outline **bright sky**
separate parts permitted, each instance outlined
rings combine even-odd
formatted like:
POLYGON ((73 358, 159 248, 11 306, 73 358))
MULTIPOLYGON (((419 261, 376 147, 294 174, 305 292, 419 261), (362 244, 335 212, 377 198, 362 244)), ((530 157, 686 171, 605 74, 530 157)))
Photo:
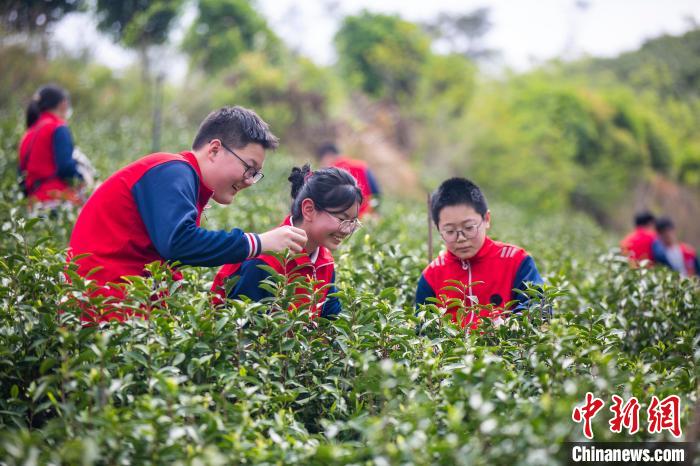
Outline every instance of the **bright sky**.
MULTIPOLYGON (((665 33, 679 34, 700 23, 700 0, 400 0, 257 0, 261 10, 273 29, 290 46, 322 64, 331 64, 335 59, 332 38, 343 16, 359 12, 364 8, 378 12, 397 13, 408 20, 422 22, 431 20, 440 12, 468 13, 480 7, 490 7, 493 27, 486 37, 485 44, 499 51, 505 64, 517 70, 525 70, 545 60, 559 56, 570 58, 584 54, 608 56, 636 48, 645 40, 665 33), (576 7, 581 3, 587 3, 587 8, 576 7)), ((118 68, 129 64, 135 59, 135 55, 111 44, 108 39, 99 36, 88 18, 83 14, 68 15, 57 27, 55 37, 69 49, 92 48, 100 61, 118 68)), ((186 67, 184 59, 175 57, 174 46, 170 61, 178 72, 184 74, 186 67)), ((185 24, 192 20, 194 13, 190 8, 180 23, 185 24)), ((182 36, 176 32, 175 38, 182 36)))

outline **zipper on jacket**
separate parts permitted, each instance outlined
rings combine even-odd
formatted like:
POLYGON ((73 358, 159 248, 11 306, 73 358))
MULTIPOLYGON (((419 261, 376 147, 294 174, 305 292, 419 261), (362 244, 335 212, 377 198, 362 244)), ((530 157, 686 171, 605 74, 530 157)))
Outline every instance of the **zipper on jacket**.
POLYGON ((472 305, 474 304, 478 304, 473 293, 472 286, 472 273, 471 264, 469 260, 461 260, 461 264, 463 269, 468 271, 468 287, 469 299, 472 305))

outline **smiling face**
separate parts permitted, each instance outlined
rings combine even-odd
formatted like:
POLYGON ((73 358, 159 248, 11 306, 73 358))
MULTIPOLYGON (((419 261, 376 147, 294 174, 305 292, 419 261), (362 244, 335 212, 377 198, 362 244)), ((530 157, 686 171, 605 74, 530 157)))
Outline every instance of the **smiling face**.
POLYGON ((483 245, 486 237, 486 232, 490 227, 490 212, 487 211, 483 218, 472 206, 465 204, 458 204, 445 207, 440 211, 438 229, 446 245, 448 250, 461 259, 466 260, 474 257, 483 245))
POLYGON ((352 227, 342 227, 340 223, 344 222, 348 224, 353 221, 357 221, 359 213, 359 203, 354 203, 348 208, 342 211, 333 211, 332 213, 322 210, 316 210, 313 200, 308 198, 303 200, 301 205, 303 218, 303 223, 301 227, 306 231, 308 239, 307 247, 307 251, 311 252, 318 246, 323 246, 330 250, 335 250, 347 238, 353 233, 352 227))
POLYGON ((213 139, 202 150, 205 163, 200 165, 204 184, 214 191, 213 198, 218 204, 230 204, 236 194, 252 185, 253 181, 251 177, 245 177, 246 165, 257 170, 262 170, 265 158, 265 151, 261 144, 251 143, 239 149, 233 148, 235 154, 224 148, 219 139, 213 139))

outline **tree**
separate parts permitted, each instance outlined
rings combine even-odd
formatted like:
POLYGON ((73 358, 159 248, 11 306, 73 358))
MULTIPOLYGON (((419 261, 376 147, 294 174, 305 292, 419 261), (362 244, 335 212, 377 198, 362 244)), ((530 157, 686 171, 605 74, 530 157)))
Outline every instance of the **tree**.
POLYGON ((102 0, 97 0, 96 11, 98 22, 98 29, 108 34, 116 41, 128 47, 137 49, 141 57, 145 79, 149 76, 150 62, 148 55, 149 47, 164 43, 167 39, 173 20, 177 17, 184 0, 126 0, 122 1, 102 0))
POLYGON ((415 112, 422 115, 426 120, 438 120, 443 124, 452 119, 460 117, 466 110, 474 92, 476 68, 470 60, 458 54, 450 54, 444 55, 432 54, 426 62, 414 100, 416 107, 415 112))
POLYGON ((245 0, 199 0, 199 15, 188 32, 183 44, 183 50, 190 55, 193 65, 200 66, 209 72, 215 72, 225 68, 234 63, 243 52, 263 52, 273 63, 279 61, 282 45, 277 36, 271 31, 263 17, 245 0))
POLYGON ((335 43, 339 58, 339 64, 344 73, 358 87, 371 96, 381 98, 387 98, 395 102, 410 96, 415 92, 422 68, 430 55, 430 39, 417 25, 403 20, 397 16, 371 13, 365 10, 358 15, 346 17, 335 37, 335 43))
POLYGON ((424 25, 426 31, 439 41, 445 41, 451 52, 460 54, 472 60, 478 60, 492 57, 497 52, 484 46, 483 39, 493 26, 489 18, 490 12, 489 8, 479 8, 470 13, 462 14, 440 13, 435 20, 424 25))
POLYGON ((9 0, 0 3, 0 29, 3 36, 8 35, 25 34, 39 40, 39 47, 45 57, 48 47, 46 33, 50 25, 61 19, 67 14, 77 10, 82 7, 82 0, 9 0))
POLYGON ((81 7, 82 1, 78 0, 11 0, 0 3, 0 22, 5 33, 43 33, 50 24, 59 20, 66 14, 75 11, 81 7))

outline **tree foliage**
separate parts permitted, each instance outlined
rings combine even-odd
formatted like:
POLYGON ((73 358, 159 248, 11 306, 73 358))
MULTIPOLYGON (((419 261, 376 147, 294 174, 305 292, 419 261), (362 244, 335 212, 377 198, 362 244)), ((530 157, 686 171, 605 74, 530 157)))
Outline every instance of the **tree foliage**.
POLYGON ((208 72, 215 72, 234 65, 241 54, 248 52, 260 52, 266 54, 271 62, 279 61, 282 47, 281 42, 267 24, 265 20, 247 0, 198 0, 198 16, 188 32, 183 44, 183 49, 190 55, 193 65, 197 66, 208 72))
POLYGON ((493 25, 489 18, 490 14, 490 8, 482 7, 471 12, 462 14, 452 13, 441 13, 432 21, 426 23, 423 27, 439 42, 444 42, 452 53, 458 53, 472 60, 482 60, 493 56, 497 53, 483 44, 483 40, 491 29, 493 25))
POLYGON ((53 23, 63 18, 67 14, 79 10, 84 2, 81 0, 7 0, 0 3, 0 23, 2 27, 3 34, 22 33, 43 33, 53 23))
POLYGON ((174 20, 179 13, 184 0, 129 0, 116 2, 107 0, 97 0, 96 7, 96 12, 98 19, 98 28, 112 36, 114 40, 122 43, 128 47, 139 48, 145 46, 161 44, 166 41, 174 20))
POLYGON ((423 67, 430 55, 430 40, 417 25, 403 20, 396 16, 372 13, 366 10, 357 15, 346 17, 335 37, 335 42, 339 57, 339 65, 349 81, 372 97, 387 98, 395 102, 412 96, 418 84, 423 67))

